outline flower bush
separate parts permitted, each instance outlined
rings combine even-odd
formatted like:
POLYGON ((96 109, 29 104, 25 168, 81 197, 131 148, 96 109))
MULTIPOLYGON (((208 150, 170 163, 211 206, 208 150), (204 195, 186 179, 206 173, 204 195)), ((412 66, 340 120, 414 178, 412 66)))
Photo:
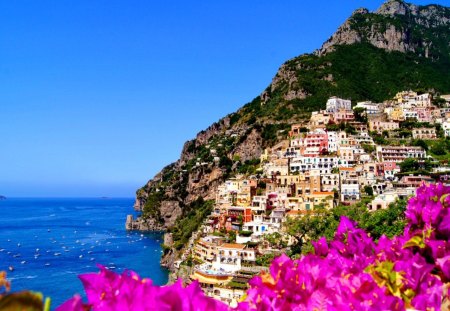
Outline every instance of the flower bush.
POLYGON ((194 311, 219 310, 227 310, 228 308, 225 304, 205 296, 196 282, 186 287, 182 286, 181 280, 169 286, 155 286, 150 279, 142 279, 135 273, 131 271, 126 271, 120 275, 108 270, 100 265, 100 273, 96 273, 81 275, 80 278, 84 286, 89 303, 84 305, 79 295, 67 301, 56 309, 60 311, 72 310, 77 311, 89 310, 91 309, 100 311, 113 310, 189 310, 194 311))
POLYGON ((244 300, 240 302, 236 308, 231 308, 224 304, 206 296, 195 282, 185 288, 180 281, 168 286, 154 286, 151 280, 140 278, 135 272, 127 271, 120 275, 101 267, 99 273, 80 275, 89 302, 84 304, 79 296, 75 296, 57 308, 58 311, 75 310, 190 310, 262 310, 437 310, 450 310, 449 298, 450 290, 450 212, 450 188, 439 184, 418 187, 416 196, 409 200, 406 212, 407 224, 402 235, 390 239, 383 236, 376 242, 352 220, 342 217, 334 238, 328 242, 324 237, 313 243, 314 252, 293 261, 284 254, 273 261, 269 271, 253 278, 244 300))
POLYGON ((270 273, 261 275, 251 280, 246 300, 237 307, 241 310, 403 310, 407 309, 428 310, 441 310, 449 307, 450 257, 450 215, 449 211, 450 199, 450 187, 439 184, 418 187, 416 196, 408 201, 406 216, 408 223, 402 235, 391 239, 382 236, 377 243, 353 222, 343 216, 333 240, 329 243, 323 238, 313 244, 315 252, 292 262, 285 254, 275 259, 270 268, 270 273))

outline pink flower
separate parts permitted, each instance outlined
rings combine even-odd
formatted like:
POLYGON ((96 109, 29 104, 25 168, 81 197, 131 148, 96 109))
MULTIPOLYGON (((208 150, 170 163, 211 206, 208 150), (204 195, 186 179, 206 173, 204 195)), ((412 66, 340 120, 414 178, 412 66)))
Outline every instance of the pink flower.
MULTIPOLYGON (((420 187, 415 198, 410 198, 406 212, 407 224, 403 234, 392 239, 382 236, 377 243, 352 220, 342 217, 333 240, 328 243, 324 237, 313 243, 314 252, 293 261, 284 254, 278 257, 272 262, 269 273, 264 273, 251 279, 246 299, 234 310, 403 310, 407 307, 412 307, 418 310, 440 310, 442 301, 449 296, 450 268, 450 188, 440 184, 420 187)), ((86 290, 89 305, 83 305, 80 297, 76 296, 59 307, 57 311, 80 310, 90 307, 94 310, 165 310, 188 311, 231 310, 227 305, 205 296, 196 281, 185 288, 180 281, 168 286, 154 286, 150 280, 141 279, 135 272, 127 271, 119 275, 100 266, 100 272, 79 276, 86 290)))
POLYGON ((54 310, 57 311, 84 311, 85 309, 83 306, 82 300, 80 296, 79 295, 75 295, 74 297, 68 300, 54 310))

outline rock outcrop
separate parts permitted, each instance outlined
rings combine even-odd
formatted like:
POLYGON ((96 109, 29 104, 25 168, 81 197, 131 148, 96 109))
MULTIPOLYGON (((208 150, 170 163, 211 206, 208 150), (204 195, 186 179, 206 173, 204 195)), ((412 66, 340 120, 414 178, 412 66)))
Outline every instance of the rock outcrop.
MULTIPOLYGON (((434 58, 442 56, 437 52, 443 52, 433 46, 431 42, 436 41, 441 33, 441 30, 447 28, 447 34, 450 27, 450 21, 448 12, 448 8, 436 5, 420 6, 410 4, 400 0, 389 0, 382 5, 379 9, 372 13, 365 9, 359 9, 355 11, 349 19, 345 21, 333 35, 314 53, 321 55, 334 51, 335 46, 340 45, 347 45, 362 42, 367 42, 377 47, 390 51, 409 52, 416 53, 424 57, 430 57, 434 58)), ((447 43, 447 56, 449 51, 447 43)))
POLYGON ((183 207, 190 204, 199 197, 209 200, 215 198, 215 192, 217 188, 223 181, 228 167, 223 162, 225 156, 230 163, 234 156, 238 155, 241 162, 259 157, 262 151, 261 144, 261 134, 256 130, 240 124, 230 125, 230 115, 211 125, 208 129, 198 133, 196 138, 185 143, 179 160, 167 166, 152 179, 142 188, 138 190, 134 206, 135 210, 146 212, 146 204, 150 203, 149 194, 157 194, 156 210, 138 220, 140 231, 144 228, 151 230, 164 230, 173 226, 177 218, 183 215, 183 207), (223 146, 223 144, 217 144, 223 151, 215 150, 209 145, 213 139, 222 139, 227 143, 231 142, 229 146, 223 146))

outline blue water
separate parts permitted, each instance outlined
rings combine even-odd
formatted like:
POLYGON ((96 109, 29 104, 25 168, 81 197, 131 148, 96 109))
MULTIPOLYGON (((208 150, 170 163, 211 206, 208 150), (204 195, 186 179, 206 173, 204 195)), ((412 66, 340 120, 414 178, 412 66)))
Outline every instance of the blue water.
POLYGON ((0 202, 0 270, 6 270, 13 291, 28 289, 41 292, 52 299, 52 309, 76 293, 84 294, 82 285, 77 276, 79 274, 98 271, 96 264, 101 264, 119 273, 126 269, 134 270, 143 277, 149 277, 157 284, 161 285, 167 283, 167 272, 159 266, 162 238, 161 234, 143 234, 136 232, 131 233, 126 231, 124 226, 126 215, 132 213, 133 199, 21 199, 9 198, 0 202), (14 268, 13 272, 8 271, 10 266, 14 268))

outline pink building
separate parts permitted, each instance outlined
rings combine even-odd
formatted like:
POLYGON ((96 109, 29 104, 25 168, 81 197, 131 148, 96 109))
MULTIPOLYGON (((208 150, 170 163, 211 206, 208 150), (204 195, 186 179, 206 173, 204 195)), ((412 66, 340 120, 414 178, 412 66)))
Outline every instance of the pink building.
POLYGON ((305 139, 305 143, 304 156, 313 157, 314 157, 318 156, 324 152, 328 152, 328 136, 326 132, 322 131, 318 131, 316 132, 312 132, 308 133, 305 139))
POLYGON ((420 107, 416 107, 413 109, 417 114, 417 118, 419 122, 433 122, 432 113, 430 109, 431 108, 420 107))
POLYGON ((355 117, 354 118, 354 114, 353 110, 349 109, 340 109, 338 110, 332 114, 333 118, 333 121, 338 124, 341 123, 345 123, 353 121, 355 117))
POLYGON ((305 137, 301 137, 295 138, 290 141, 290 148, 288 148, 288 154, 304 156, 311 157, 316 157, 328 151, 328 135, 326 131, 321 130, 317 130, 312 132, 307 133, 305 137))

